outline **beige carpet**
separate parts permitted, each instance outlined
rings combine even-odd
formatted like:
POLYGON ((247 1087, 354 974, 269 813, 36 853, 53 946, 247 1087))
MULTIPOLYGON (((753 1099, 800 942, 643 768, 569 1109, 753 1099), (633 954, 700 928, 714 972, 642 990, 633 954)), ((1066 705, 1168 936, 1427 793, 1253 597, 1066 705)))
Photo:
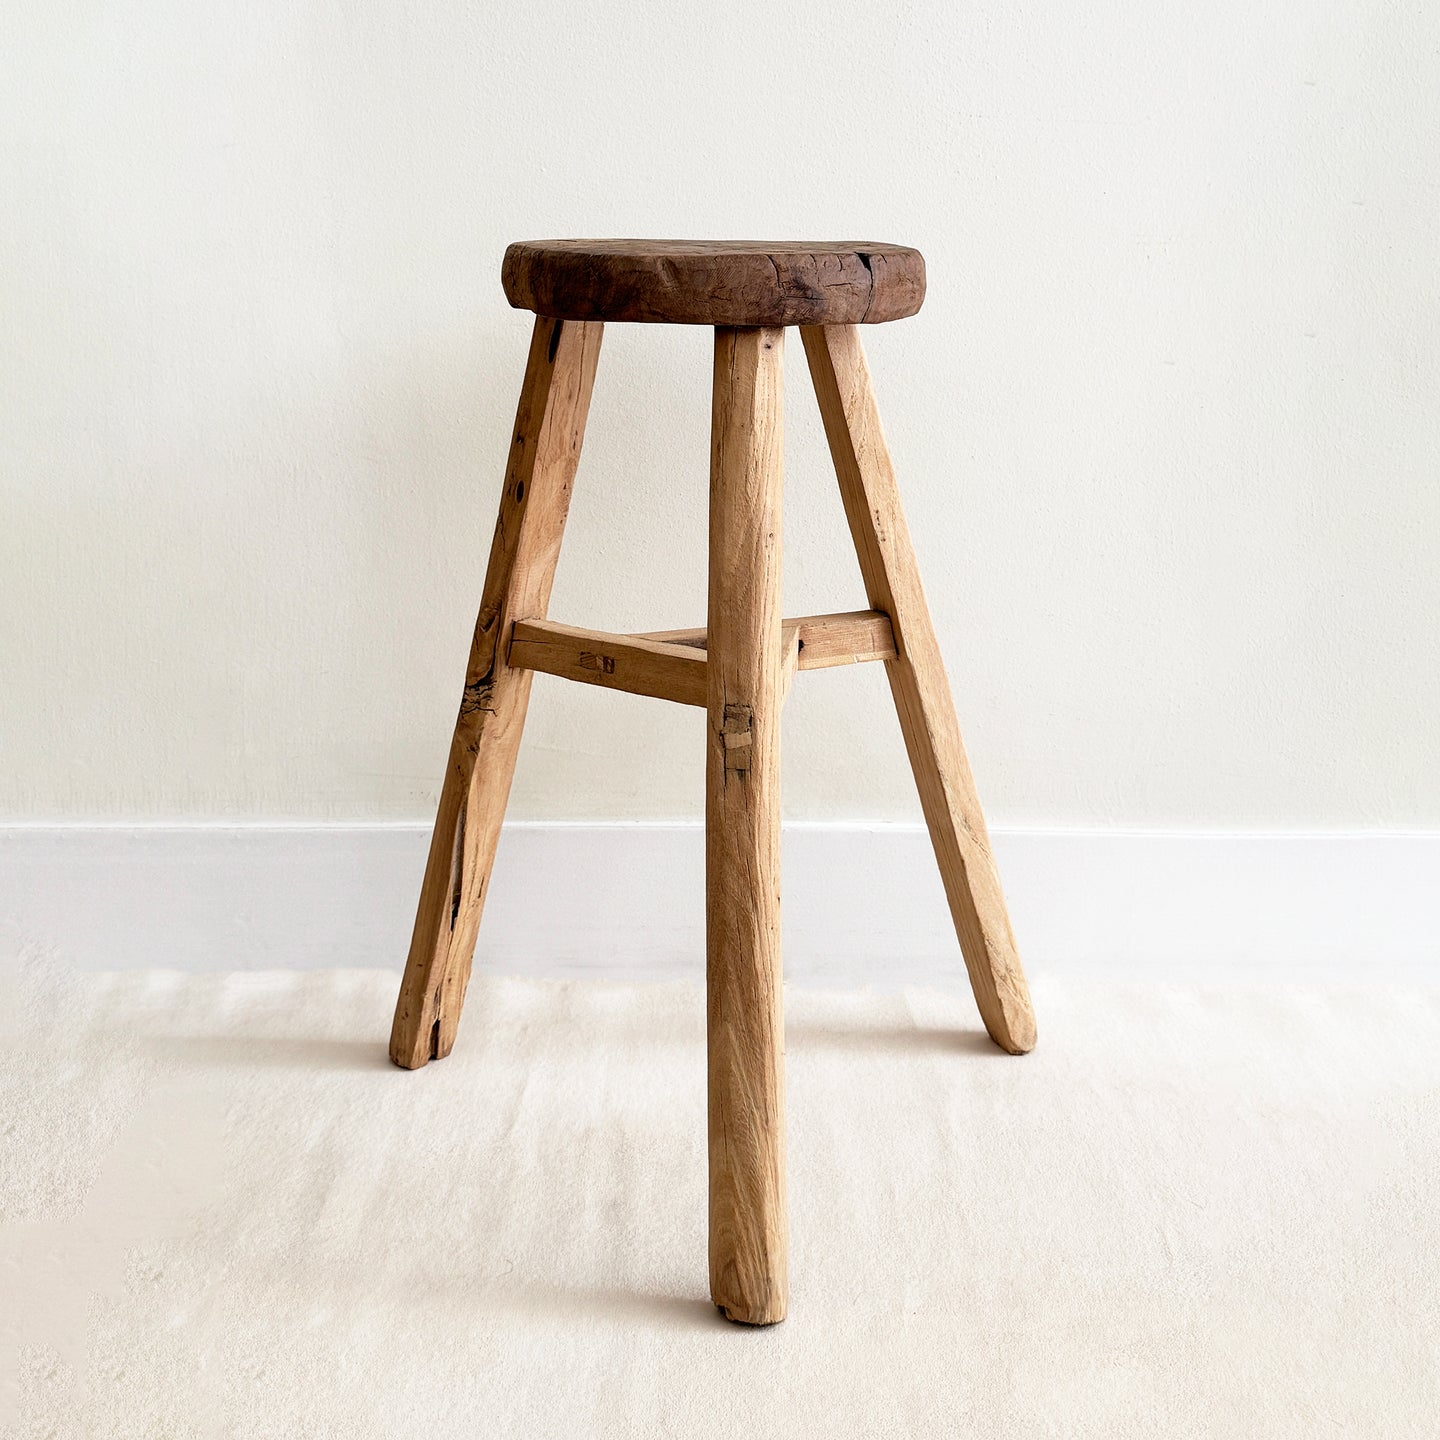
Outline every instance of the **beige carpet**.
POLYGON ((360 972, 195 977, 156 973, 76 978, 35 972, 3 1006, 13 1022, 0 1065, 0 1434, 29 1437, 760 1436, 1436 1436, 1440 1420, 1440 991, 1420 988, 1173 988, 1037 978, 1041 1048, 1018 1060, 990 1048, 965 993, 787 994, 793 1304, 787 1324, 764 1332, 727 1326, 705 1300, 702 996, 698 986, 476 980, 455 1055, 414 1075, 384 1062, 394 975, 360 972))

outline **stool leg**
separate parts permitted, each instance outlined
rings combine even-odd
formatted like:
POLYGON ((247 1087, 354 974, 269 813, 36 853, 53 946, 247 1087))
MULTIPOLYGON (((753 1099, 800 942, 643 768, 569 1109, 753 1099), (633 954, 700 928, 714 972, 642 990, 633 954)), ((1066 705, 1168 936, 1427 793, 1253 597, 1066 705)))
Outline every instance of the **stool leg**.
POLYGON ((887 670, 907 749, 975 997, 988 1032, 999 1046, 1012 1053, 1027 1053, 1036 1043, 1035 1021, 998 874, 962 740, 945 671, 921 583, 857 328, 853 326, 803 327, 802 336, 870 605, 890 615, 897 651, 887 670))
POLYGON ((708 1101, 710 1196, 709 1258, 712 1299, 730 1320, 767 1325, 784 1319, 787 1303, 787 1241, 783 1115, 783 1039, 779 906, 779 719, 784 696, 781 629, 782 329, 718 329, 716 333, 713 395, 709 551, 706 819, 708 1101))
POLYGON ((515 619, 545 616, 578 461, 603 330, 602 324, 567 322, 539 317, 535 324, 459 715, 456 724, 425 872, 409 954, 393 1021, 390 1054, 393 1063, 412 1070, 449 1053, 454 1042, 485 896, 526 713, 532 672, 507 666, 508 636, 515 619))

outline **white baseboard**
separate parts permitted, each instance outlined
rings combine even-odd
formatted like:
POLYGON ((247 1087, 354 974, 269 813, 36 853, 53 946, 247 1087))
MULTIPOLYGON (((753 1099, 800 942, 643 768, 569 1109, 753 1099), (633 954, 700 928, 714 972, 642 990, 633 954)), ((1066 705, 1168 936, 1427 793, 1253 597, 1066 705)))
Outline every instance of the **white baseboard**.
MULTIPOLYGON (((1254 833, 1017 830, 996 832, 995 845, 1022 953, 1031 971, 1096 963, 1162 974, 1224 965, 1264 971, 1320 966, 1349 973, 1399 965, 1440 975, 1440 833, 1254 833)), ((9 947, 37 947, 82 970, 155 967, 201 970, 402 965, 429 834, 425 825, 253 825, 0 826, 0 932, 9 947)), ((486 969, 524 973, 647 976, 700 973, 703 963, 703 836, 698 824, 518 824, 505 827, 476 963, 486 969)), ((791 824, 784 837, 784 940, 787 977, 807 981, 921 981, 960 976, 959 960, 941 887, 923 828, 901 825, 791 824)))

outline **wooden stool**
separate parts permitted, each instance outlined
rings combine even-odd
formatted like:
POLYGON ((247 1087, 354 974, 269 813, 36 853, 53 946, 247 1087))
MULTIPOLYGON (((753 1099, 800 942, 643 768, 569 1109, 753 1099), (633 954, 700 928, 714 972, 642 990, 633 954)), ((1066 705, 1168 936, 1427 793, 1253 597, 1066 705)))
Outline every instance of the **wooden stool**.
POLYGON ((883 659, 974 994, 988 1032, 1003 1050, 1023 1054, 1036 1043, 1033 1011, 901 507, 857 326, 913 315, 925 296, 924 260, 917 251, 887 244, 776 244, 573 240, 515 244, 506 251, 502 282, 511 305, 537 313, 470 660, 391 1037, 391 1060, 411 1069, 448 1054, 454 1042, 534 671, 707 708, 706 835, 710 1291, 729 1319, 762 1325, 783 1320, 788 1305, 779 895, 779 714, 795 671, 883 659), (620 635, 552 623, 546 617, 605 321, 715 326, 710 488, 708 625, 703 629, 620 635), (786 620, 781 615, 782 344, 787 326, 799 325, 871 609, 786 620))

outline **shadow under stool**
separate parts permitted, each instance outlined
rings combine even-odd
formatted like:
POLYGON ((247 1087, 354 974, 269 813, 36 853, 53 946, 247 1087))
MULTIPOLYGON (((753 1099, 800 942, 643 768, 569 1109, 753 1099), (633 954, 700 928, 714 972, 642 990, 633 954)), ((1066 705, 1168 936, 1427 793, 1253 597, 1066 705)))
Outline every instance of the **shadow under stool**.
POLYGON ((412 1070, 449 1053, 454 1042, 534 671, 707 709, 706 866, 710 1290, 715 1303, 729 1319, 760 1325, 783 1320, 788 1303, 779 898, 779 717, 795 672, 871 660, 884 661, 969 978, 988 1033, 1003 1050, 1023 1054, 1036 1043, 1032 1007, 887 452, 858 327, 914 315, 925 297, 924 260, 916 250, 886 244, 564 240, 514 244, 506 251, 502 279, 509 303, 536 316, 474 639, 392 1032, 391 1060, 412 1070), (551 622, 546 616, 605 322, 714 326, 708 613, 704 629, 620 635, 551 622), (782 349, 787 326, 799 327, 871 609, 787 619, 781 615, 782 349))

